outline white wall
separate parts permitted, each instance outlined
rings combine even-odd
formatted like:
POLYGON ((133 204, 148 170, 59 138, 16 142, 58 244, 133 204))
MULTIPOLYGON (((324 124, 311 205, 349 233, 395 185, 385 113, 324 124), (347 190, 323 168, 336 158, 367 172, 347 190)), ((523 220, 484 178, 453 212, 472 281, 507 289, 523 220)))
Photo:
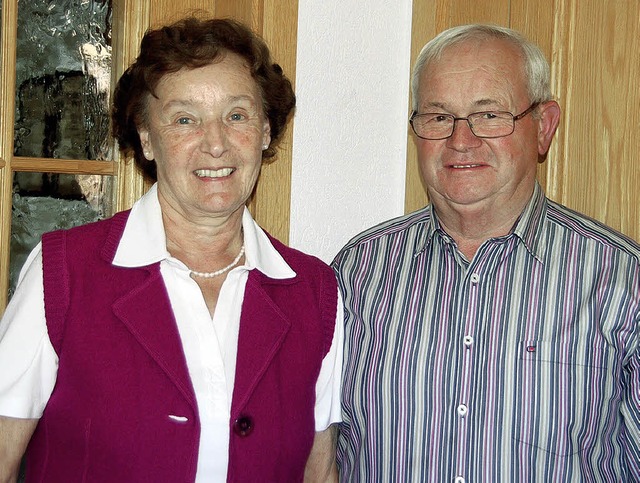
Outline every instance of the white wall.
POLYGON ((290 245, 317 256, 328 262, 352 236, 370 226, 403 213, 409 84, 412 0, 299 0, 296 82, 297 105, 294 127, 290 237, 290 245))

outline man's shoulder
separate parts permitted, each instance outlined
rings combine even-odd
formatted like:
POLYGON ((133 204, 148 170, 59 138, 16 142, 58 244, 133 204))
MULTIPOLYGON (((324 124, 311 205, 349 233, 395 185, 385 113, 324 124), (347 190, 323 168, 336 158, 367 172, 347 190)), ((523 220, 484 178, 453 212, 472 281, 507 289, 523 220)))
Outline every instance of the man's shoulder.
POLYGON ((411 236, 410 232, 415 232, 415 229, 422 226, 428 226, 431 220, 431 208, 428 206, 419 210, 384 221, 369 228, 361 232, 352 238, 340 251, 336 257, 336 260, 348 253, 363 246, 387 241, 392 238, 411 236))
POLYGON ((593 243, 599 244, 612 250, 624 253, 640 262, 640 244, 628 236, 607 225, 584 214, 548 199, 547 220, 559 229, 570 233, 577 238, 593 243))

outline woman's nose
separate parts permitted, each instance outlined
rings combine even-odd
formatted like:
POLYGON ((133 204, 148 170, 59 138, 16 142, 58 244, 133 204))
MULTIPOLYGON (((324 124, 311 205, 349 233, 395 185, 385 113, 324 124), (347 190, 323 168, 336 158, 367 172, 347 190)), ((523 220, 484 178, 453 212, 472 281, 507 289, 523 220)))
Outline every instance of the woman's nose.
POLYGON ((224 124, 220 121, 212 121, 205 124, 202 128, 201 150, 210 154, 215 157, 219 157, 227 150, 227 137, 224 124))

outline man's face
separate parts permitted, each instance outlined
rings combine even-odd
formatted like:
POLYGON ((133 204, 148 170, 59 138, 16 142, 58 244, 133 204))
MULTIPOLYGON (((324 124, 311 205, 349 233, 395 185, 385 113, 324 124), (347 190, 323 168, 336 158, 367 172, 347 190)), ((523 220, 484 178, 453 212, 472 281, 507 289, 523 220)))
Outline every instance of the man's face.
MULTIPOLYGON (((452 136, 442 140, 425 140, 416 137, 420 169, 430 197, 436 208, 448 208, 460 213, 473 213, 510 204, 520 211, 532 194, 539 155, 547 151, 552 135, 542 134, 541 123, 534 112, 515 122, 514 132, 509 136, 490 139, 475 137, 466 121, 457 121, 452 136)), ((467 41, 448 48, 440 59, 425 66, 420 79, 418 95, 418 113, 443 113, 462 118, 479 111, 507 111, 517 115, 526 110, 530 105, 520 52, 506 41, 492 39, 483 41, 467 41)))

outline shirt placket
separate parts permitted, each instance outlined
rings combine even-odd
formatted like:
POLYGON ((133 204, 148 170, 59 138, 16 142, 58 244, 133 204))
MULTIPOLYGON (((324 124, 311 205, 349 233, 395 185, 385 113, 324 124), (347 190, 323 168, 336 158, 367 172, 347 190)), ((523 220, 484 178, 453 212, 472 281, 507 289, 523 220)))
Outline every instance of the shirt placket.
POLYGON ((460 381, 455 408, 457 423, 457 439, 456 474, 454 478, 454 483, 466 483, 468 471, 466 466, 468 459, 467 451, 469 447, 468 443, 470 418, 475 409, 471 405, 471 389, 473 385, 474 369, 474 355, 475 343, 474 336, 476 324, 479 286, 481 279, 480 267, 474 264, 468 268, 465 278, 464 287, 465 293, 460 301, 462 318, 465 322, 464 329, 461 333, 462 341, 454 346, 458 347, 461 362, 460 367, 461 372, 459 380, 460 381))

